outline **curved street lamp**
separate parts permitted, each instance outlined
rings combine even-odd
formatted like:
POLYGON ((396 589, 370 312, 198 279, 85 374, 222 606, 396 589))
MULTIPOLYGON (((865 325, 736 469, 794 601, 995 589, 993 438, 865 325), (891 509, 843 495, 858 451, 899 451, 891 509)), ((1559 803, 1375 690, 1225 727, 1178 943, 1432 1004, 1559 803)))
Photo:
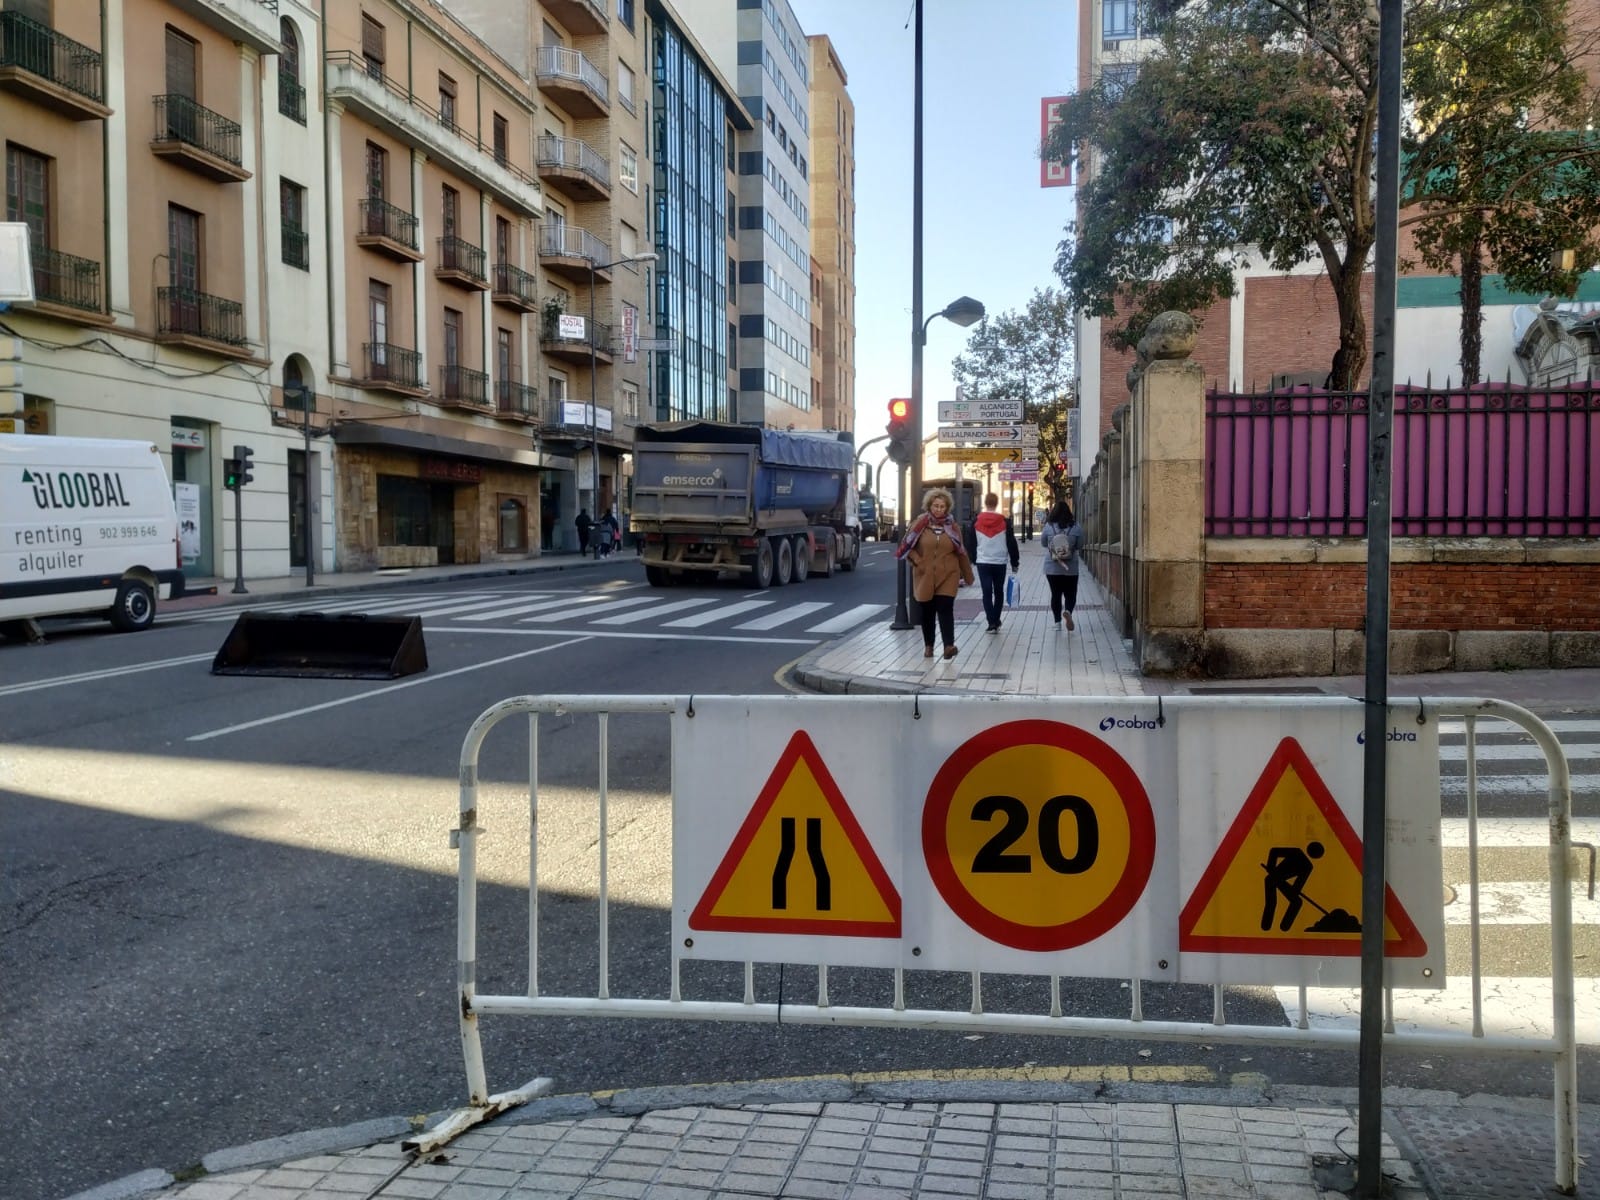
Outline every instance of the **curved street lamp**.
MULTIPOLYGON (((901 467, 903 479, 909 474, 903 508, 905 525, 909 528, 912 508, 919 504, 922 478, 922 437, 923 351, 928 327, 935 318, 942 317, 961 327, 969 327, 986 316, 984 303, 964 294, 922 322, 913 339, 911 411, 908 418, 917 435, 917 450, 909 463, 901 467)), ((908 560, 901 558, 896 575, 896 609, 891 628, 898 630, 911 628, 908 600, 908 560)), ((959 511, 953 513, 959 520, 959 511)))
MULTIPOLYGON (((597 272, 621 265, 648 263, 657 261, 658 255, 652 251, 624 257, 605 263, 597 263, 593 257, 588 258, 589 278, 589 324, 588 328, 591 372, 590 429, 592 468, 592 501, 596 506, 595 521, 600 519, 599 506, 598 402, 597 375, 597 328, 595 322, 595 293, 597 272)), ((599 557, 598 541, 595 542, 595 557, 599 557)))

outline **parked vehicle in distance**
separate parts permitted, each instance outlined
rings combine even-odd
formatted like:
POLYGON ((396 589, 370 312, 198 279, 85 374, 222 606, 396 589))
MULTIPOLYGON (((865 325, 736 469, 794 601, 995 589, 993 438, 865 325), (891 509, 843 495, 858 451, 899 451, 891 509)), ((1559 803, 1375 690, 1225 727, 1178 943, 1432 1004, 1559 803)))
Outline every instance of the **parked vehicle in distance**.
POLYGON ((149 442, 9 434, 0 435, 0 622, 79 614, 101 614, 119 631, 140 631, 154 623, 157 601, 179 598, 185 593, 177 519, 167 473, 157 448, 149 442))
POLYGON ((860 556, 861 542, 852 445, 834 433, 767 430, 753 426, 700 421, 640 425, 634 443, 634 495, 630 528, 640 542, 647 580, 656 587, 682 582, 711 582, 724 573, 737 573, 757 588, 804 581, 810 575, 852 570, 860 556))
POLYGON ((859 510, 861 531, 863 539, 881 540, 880 527, 876 499, 871 493, 861 494, 859 501, 859 510))

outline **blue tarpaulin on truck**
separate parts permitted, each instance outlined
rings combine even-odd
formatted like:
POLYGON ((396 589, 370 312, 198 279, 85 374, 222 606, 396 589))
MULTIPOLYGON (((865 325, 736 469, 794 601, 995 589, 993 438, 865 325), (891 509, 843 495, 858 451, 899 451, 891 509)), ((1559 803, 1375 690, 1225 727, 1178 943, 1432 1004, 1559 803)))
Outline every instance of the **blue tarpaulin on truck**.
POLYGON ((848 443, 823 434, 801 434, 748 426, 699 421, 684 421, 639 426, 635 433, 636 443, 662 442, 720 444, 759 445, 760 460, 767 464, 815 469, 850 471, 854 460, 854 447, 848 443))

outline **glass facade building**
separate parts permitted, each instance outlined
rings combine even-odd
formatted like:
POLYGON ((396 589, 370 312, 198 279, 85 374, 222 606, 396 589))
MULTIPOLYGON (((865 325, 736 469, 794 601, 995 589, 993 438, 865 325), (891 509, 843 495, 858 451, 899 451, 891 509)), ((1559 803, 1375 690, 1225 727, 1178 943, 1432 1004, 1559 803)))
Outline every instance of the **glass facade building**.
POLYGON ((700 419, 730 421, 728 389, 728 295, 725 264, 728 211, 725 166, 728 154, 727 101, 715 79, 671 22, 657 13, 653 25, 653 239, 657 254, 655 336, 676 342, 677 352, 654 354, 654 418, 658 420, 700 419))

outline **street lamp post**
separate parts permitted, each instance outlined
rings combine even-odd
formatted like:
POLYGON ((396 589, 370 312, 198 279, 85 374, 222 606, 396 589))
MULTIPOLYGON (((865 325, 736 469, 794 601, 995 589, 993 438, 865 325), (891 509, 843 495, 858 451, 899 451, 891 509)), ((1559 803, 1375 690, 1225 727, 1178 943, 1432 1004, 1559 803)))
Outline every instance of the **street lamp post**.
MULTIPOLYGON (((909 484, 905 501, 907 523, 910 518, 910 510, 919 505, 922 477, 922 441, 921 430, 923 379, 923 351, 928 327, 935 318, 942 317, 962 327, 970 326, 983 318, 986 312, 983 303, 968 296, 962 296, 925 320, 913 332, 912 391, 909 421, 917 434, 917 448, 909 463, 901 465, 902 474, 909 472, 909 484)), ((891 629, 912 629, 908 603, 908 561, 903 558, 898 562, 895 617, 891 629)), ((914 249, 915 270, 919 277, 915 290, 920 297, 920 247, 914 249)), ((960 512, 953 510, 952 515, 959 519, 960 512)), ((920 182, 914 190, 920 194, 920 182)), ((916 224, 920 227, 920 215, 916 224)))
MULTIPOLYGON (((596 263, 593 257, 588 258, 589 282, 589 338, 591 377, 590 421, 592 472, 592 501, 596 507, 595 519, 597 530, 600 517, 599 504, 598 401, 597 370, 597 328, 595 322, 595 296, 597 272, 621 265, 655 262, 659 256, 654 252, 644 252, 601 264, 596 263)), ((599 541, 595 540, 595 557, 599 558, 599 541)))

